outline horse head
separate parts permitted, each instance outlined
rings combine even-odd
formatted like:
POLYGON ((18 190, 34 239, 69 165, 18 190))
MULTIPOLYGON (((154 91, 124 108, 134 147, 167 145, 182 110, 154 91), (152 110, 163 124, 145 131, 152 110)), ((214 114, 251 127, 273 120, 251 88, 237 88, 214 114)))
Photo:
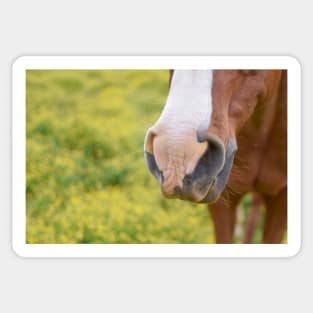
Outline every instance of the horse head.
POLYGON ((267 102, 272 98, 279 84, 281 71, 269 70, 176 70, 172 73, 169 93, 163 110, 157 122, 147 131, 144 147, 146 163, 150 171, 157 179, 165 196, 203 203, 210 203, 216 201, 226 186, 231 170, 237 147, 237 136, 243 126, 253 113, 257 105, 267 102))

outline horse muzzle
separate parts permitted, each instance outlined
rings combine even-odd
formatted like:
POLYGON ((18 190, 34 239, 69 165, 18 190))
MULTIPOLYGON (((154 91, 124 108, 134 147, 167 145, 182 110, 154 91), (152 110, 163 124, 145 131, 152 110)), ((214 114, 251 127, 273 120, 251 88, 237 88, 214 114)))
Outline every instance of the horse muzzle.
POLYGON ((216 201, 225 187, 231 170, 236 149, 235 141, 230 140, 226 148, 224 146, 222 142, 215 136, 204 133, 198 132, 197 137, 199 142, 207 141, 208 143, 207 149, 199 159, 194 169, 191 173, 185 175, 177 185, 170 188, 166 188, 166 182, 163 174, 158 167, 154 155, 146 151, 145 154, 146 163, 151 173, 155 176, 159 183, 164 196, 168 198, 177 198, 199 203, 210 203, 216 201))

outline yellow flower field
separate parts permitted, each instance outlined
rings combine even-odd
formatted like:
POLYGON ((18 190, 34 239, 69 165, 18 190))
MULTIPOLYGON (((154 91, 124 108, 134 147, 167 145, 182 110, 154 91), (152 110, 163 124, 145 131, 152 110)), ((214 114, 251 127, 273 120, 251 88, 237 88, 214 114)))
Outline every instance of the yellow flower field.
MULTIPOLYGON (((206 205, 164 198, 161 194, 157 183, 144 164, 143 147, 145 132, 157 119, 165 102, 168 90, 168 71, 151 70, 27 70, 27 190, 27 243, 214 243, 213 227, 206 205)), ((249 206, 249 196, 243 204, 244 210, 239 217, 239 222, 243 225, 249 206)), ((259 227, 254 242, 260 242, 261 234, 259 227)), ((235 242, 240 242, 241 238, 238 234, 235 242)))
POLYGON ((214 243, 213 229, 206 206, 194 204, 178 200, 168 200, 162 197, 157 183, 146 168, 143 155, 143 143, 146 130, 157 119, 166 98, 168 87, 168 72, 159 70, 125 71, 29 70, 27 74, 27 243, 214 243))

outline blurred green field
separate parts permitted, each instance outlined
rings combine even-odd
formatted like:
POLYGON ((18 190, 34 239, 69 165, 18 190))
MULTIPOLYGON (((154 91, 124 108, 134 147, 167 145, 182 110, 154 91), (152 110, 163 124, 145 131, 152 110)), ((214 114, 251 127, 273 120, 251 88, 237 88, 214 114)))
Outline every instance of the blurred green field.
POLYGON ((214 235, 206 207, 177 200, 168 200, 162 197, 156 182, 146 169, 143 156, 143 141, 146 130, 157 119, 166 98, 168 87, 168 71, 100 71, 28 70, 27 75, 27 243, 205 243, 214 241, 214 235))
POLYGON ((172 199, 165 199, 161 194, 157 183, 145 166, 143 154, 143 143, 146 130, 156 121, 164 104, 168 90, 168 71, 154 70, 102 70, 27 70, 27 77, 27 243, 214 243, 213 227, 206 206, 172 199))

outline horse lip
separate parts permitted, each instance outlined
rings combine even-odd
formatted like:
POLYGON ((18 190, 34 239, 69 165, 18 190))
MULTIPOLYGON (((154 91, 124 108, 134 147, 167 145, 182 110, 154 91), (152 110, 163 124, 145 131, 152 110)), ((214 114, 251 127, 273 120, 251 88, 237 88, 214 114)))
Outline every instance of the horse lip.
POLYGON ((214 186, 216 182, 216 177, 214 177, 209 185, 208 190, 206 194, 207 195, 211 190, 214 186))
POLYGON ((209 195, 214 189, 216 182, 216 177, 214 177, 211 181, 208 187, 207 191, 204 195, 201 200, 197 201, 199 203, 207 203, 207 201, 206 200, 209 195))
MULTIPOLYGON (((162 189, 163 195, 168 198, 179 198, 183 200, 188 200, 193 202, 202 203, 211 203, 216 201, 221 193, 224 189, 226 185, 231 169, 235 153, 237 149, 236 142, 231 140, 226 151, 226 155, 222 166, 217 173, 214 173, 214 176, 209 177, 210 182, 204 193, 201 193, 205 195, 202 197, 198 192, 199 199, 195 193, 193 197, 186 189, 181 191, 183 192, 179 194, 165 194, 162 189)), ((146 162, 150 171, 157 179, 162 187, 162 174, 159 170, 156 164, 153 154, 145 151, 145 156, 146 162)))
POLYGON ((220 194, 220 192, 217 188, 216 183, 217 178, 214 178, 214 179, 210 185, 210 186, 207 192, 204 196, 198 203, 204 203, 208 204, 216 201, 218 198, 220 194))

